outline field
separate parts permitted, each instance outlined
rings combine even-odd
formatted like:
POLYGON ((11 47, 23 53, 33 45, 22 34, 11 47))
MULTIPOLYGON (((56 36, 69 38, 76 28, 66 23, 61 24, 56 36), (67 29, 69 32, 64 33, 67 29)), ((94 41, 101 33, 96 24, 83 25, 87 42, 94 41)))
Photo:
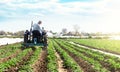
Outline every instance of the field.
POLYGON ((79 44, 87 46, 98 49, 103 50, 110 52, 111 52, 115 53, 120 54, 120 40, 116 40, 102 39, 68 39, 79 44))
MULTIPOLYGON (((114 45, 115 41, 111 41, 107 40, 103 41, 103 42, 99 40, 95 40, 95 39, 90 41, 89 39, 84 40, 82 39, 49 39, 49 43, 48 48, 36 47, 27 48, 25 49, 21 48, 21 44, 19 43, 2 46, 0 46, 0 72, 120 72, 120 59, 116 57, 108 55, 98 52, 94 51, 90 49, 86 49, 70 43, 70 41, 74 42, 78 44, 83 44, 89 46, 93 46, 92 47, 97 49, 97 48, 102 50, 101 48, 105 49, 107 51, 112 51, 116 53, 119 53, 120 51, 116 51, 115 47, 119 49, 119 44, 118 45, 118 46, 115 44, 116 47, 112 46, 114 45), (107 43, 108 42, 107 41, 112 43, 107 45, 106 45, 107 43), (90 43, 92 45, 87 45, 90 43), (102 43, 99 43, 100 42, 102 43), (105 44, 105 47, 104 45, 105 44), (97 46, 94 46, 95 45, 97 46)), ((117 44, 119 41, 118 42, 116 41, 117 44)))

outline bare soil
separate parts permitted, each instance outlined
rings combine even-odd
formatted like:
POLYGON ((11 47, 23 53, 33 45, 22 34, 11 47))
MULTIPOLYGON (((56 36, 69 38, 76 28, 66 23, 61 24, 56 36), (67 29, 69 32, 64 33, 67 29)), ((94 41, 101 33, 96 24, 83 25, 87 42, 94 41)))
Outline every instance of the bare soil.
MULTIPOLYGON (((70 68, 66 66, 63 67, 68 71, 66 72, 72 72, 74 71, 70 68)), ((63 61, 64 64, 64 58, 60 55, 59 50, 58 52, 56 48, 56 51, 59 55, 60 57, 63 61)))
POLYGON ((34 71, 35 72, 47 72, 47 64, 46 60, 47 54, 47 49, 44 49, 40 54, 38 61, 35 62, 33 66, 32 64, 32 67, 34 71))
POLYGON ((65 67, 63 65, 63 61, 60 56, 56 51, 55 54, 57 58, 58 68, 58 70, 60 72, 67 72, 67 68, 66 70, 65 67))

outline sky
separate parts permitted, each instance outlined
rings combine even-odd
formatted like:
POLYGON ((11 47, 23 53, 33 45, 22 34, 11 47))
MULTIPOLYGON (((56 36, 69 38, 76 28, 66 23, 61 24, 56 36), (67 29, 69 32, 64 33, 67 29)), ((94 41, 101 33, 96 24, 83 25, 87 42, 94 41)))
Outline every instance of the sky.
POLYGON ((0 0, 0 30, 15 32, 20 30, 24 30, 28 29, 29 30, 31 25, 31 21, 33 21, 33 23, 37 23, 40 19, 42 22, 42 27, 44 27, 47 31, 51 30, 54 32, 61 32, 63 28, 65 28, 69 31, 74 31, 74 25, 78 25, 80 29, 78 30, 81 32, 101 32, 105 33, 112 32, 120 32, 120 0, 0 0))

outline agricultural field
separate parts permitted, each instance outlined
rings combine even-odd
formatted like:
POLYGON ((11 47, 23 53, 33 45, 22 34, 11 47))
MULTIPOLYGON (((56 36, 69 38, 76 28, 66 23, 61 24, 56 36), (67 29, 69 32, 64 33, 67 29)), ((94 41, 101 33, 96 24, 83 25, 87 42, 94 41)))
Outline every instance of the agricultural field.
POLYGON ((60 39, 49 39, 49 44, 47 48, 39 47, 35 46, 37 47, 23 48, 21 48, 21 44, 20 43, 12 44, 8 45, 0 46, 0 72, 120 72, 120 59, 116 57, 108 55, 106 55, 102 53, 90 50, 91 49, 86 49, 70 43, 70 41, 75 41, 76 43, 78 39, 76 40, 70 39, 72 40, 60 39))
POLYGON ((116 40, 104 39, 69 39, 69 40, 77 43, 83 45, 94 48, 106 51, 114 53, 120 54, 120 40, 116 40))

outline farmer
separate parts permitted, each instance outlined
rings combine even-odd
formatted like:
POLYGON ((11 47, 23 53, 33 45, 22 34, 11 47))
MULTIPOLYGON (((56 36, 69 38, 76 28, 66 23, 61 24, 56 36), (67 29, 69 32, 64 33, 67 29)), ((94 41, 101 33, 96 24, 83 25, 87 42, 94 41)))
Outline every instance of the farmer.
POLYGON ((38 23, 37 24, 33 24, 32 29, 33 27, 32 31, 33 35, 33 38, 38 38, 38 42, 42 40, 43 37, 46 42, 47 38, 47 37, 43 35, 45 35, 44 28, 41 27, 42 21, 38 21, 38 23))
POLYGON ((40 36, 39 35, 41 36, 42 34, 42 30, 40 26, 42 24, 41 20, 40 22, 39 20, 37 24, 33 24, 32 28, 33 26, 32 32, 36 34, 37 32, 40 33, 36 35, 40 36))

